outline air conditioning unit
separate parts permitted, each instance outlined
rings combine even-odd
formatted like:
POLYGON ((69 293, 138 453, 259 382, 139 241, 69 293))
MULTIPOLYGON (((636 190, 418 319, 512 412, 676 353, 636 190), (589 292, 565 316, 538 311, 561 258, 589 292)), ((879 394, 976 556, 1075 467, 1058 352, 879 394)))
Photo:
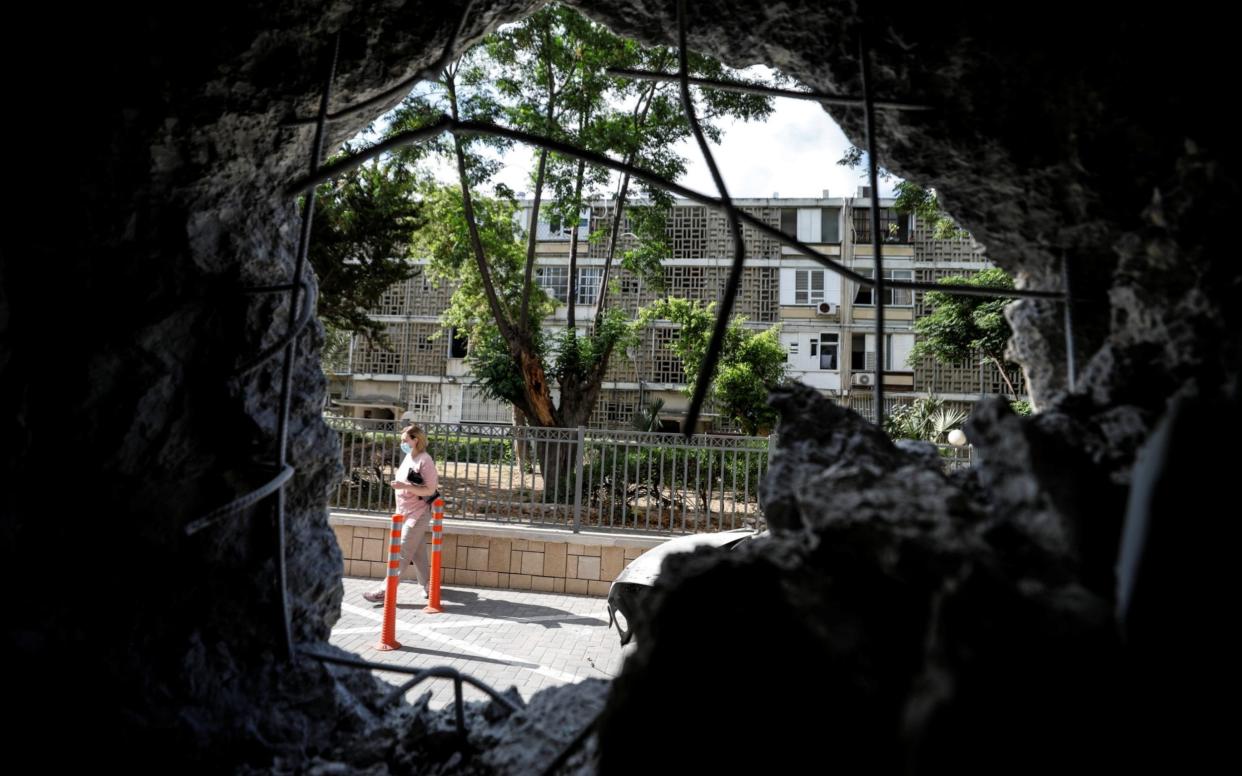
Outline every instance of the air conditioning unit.
POLYGON ((856 372, 852 374, 852 384, 856 386, 870 386, 874 384, 874 374, 869 372, 856 372))
POLYGON ((833 315, 837 313, 837 305, 827 302, 819 302, 816 308, 817 315, 824 316, 833 315))

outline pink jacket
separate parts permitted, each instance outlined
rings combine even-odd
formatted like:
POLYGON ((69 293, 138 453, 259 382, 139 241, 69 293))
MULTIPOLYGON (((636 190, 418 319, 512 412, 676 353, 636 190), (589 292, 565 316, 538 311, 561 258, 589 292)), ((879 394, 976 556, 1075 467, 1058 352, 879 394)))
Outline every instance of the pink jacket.
MULTIPOLYGON (((395 479, 406 482, 407 474, 411 468, 419 472, 422 476, 425 485, 434 489, 438 487, 438 474, 433 459, 425 451, 416 455, 407 454, 396 473, 395 479)), ((396 491, 397 497, 397 511, 405 515, 407 519, 414 520, 429 514, 432 506, 422 497, 417 495, 411 491, 402 489, 396 491)))

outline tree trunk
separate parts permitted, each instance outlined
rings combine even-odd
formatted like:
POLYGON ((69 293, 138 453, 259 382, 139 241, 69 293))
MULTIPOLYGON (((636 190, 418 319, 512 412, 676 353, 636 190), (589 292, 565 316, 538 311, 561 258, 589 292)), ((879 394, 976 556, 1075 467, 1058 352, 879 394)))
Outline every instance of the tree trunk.
POLYGON ((585 377, 581 382, 573 384, 562 383, 561 390, 560 416, 564 426, 574 428, 578 426, 588 426, 590 422, 590 417, 595 407, 602 389, 602 379, 597 379, 594 374, 585 377))
POLYGON ((574 194, 572 200, 575 204, 575 218, 570 238, 569 271, 567 294, 567 329, 572 331, 576 325, 576 318, 575 311, 577 292, 577 258, 579 241, 578 234, 578 220, 580 216, 581 204, 580 199, 582 191, 585 163, 580 160, 577 167, 574 194))
POLYGON ((524 473, 533 467, 530 447, 525 435, 525 428, 529 426, 526 415, 520 407, 515 404, 512 409, 513 447, 515 462, 520 472, 524 473))
POLYGON ((543 478, 543 503, 552 504, 572 504, 574 496, 574 477, 576 469, 576 459, 575 455, 576 439, 544 440, 536 442, 535 446, 539 457, 541 474, 543 478))
POLYGON ((523 388, 526 405, 524 409, 535 425, 543 427, 559 427, 560 425, 547 382, 546 374, 539 358, 528 340, 522 340, 511 345, 511 350, 523 377, 523 388))
POLYGON ((1016 400, 1017 396, 1016 390, 1007 375, 1000 360, 993 356, 991 358, 1000 375, 1002 380, 1008 388, 1010 396, 1016 400))

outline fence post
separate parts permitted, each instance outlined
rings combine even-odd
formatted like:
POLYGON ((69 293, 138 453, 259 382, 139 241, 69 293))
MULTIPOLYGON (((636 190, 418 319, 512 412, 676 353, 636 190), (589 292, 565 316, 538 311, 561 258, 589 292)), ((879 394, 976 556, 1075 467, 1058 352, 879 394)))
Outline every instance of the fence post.
POLYGON ((574 523, 573 532, 578 533, 580 529, 582 502, 582 486, 585 431, 584 426, 578 425, 577 432, 575 455, 574 515, 574 523))

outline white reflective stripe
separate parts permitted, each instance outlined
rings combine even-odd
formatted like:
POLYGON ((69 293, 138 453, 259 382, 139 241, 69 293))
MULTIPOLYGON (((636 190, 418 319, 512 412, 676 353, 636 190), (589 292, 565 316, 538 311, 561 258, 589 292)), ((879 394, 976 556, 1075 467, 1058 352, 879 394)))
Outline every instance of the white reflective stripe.
POLYGON ((391 577, 395 577, 400 575, 400 568, 389 568, 388 571, 387 576, 391 577))
POLYGON ((440 553, 443 549, 438 545, 433 545, 431 549, 431 552, 436 553, 440 553))

